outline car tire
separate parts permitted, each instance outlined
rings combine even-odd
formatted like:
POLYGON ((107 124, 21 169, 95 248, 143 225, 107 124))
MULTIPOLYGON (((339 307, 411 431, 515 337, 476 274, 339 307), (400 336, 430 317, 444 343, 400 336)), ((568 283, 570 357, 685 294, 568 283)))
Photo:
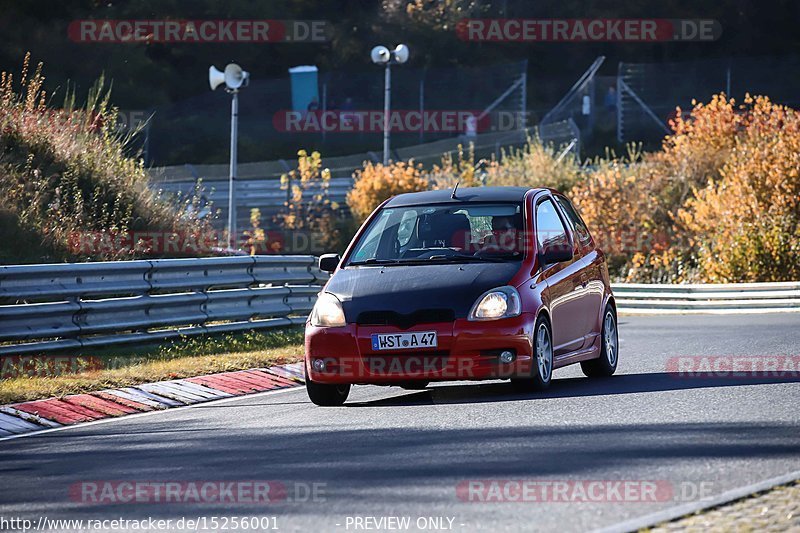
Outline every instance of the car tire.
POLYGON ((344 404, 348 397, 351 388, 351 384, 324 384, 315 382, 308 378, 306 380, 306 388, 309 399, 317 406, 328 407, 340 406, 344 404))
POLYGON ((600 377, 611 377, 615 372, 617 367, 619 351, 619 346, 616 314, 613 307, 609 303, 604 310, 601 332, 601 352, 599 358, 581 362, 581 369, 586 376, 591 378, 600 377))
POLYGON ((534 329, 534 340, 533 344, 534 350, 531 372, 529 376, 521 378, 511 378, 512 387, 519 392, 532 392, 544 390, 548 388, 552 379, 553 361, 552 331, 549 322, 544 316, 540 316, 537 320, 534 329))
POLYGON ((423 390, 428 387, 429 383, 428 381, 410 381, 408 382, 404 382, 398 383, 398 386, 406 390, 423 390))

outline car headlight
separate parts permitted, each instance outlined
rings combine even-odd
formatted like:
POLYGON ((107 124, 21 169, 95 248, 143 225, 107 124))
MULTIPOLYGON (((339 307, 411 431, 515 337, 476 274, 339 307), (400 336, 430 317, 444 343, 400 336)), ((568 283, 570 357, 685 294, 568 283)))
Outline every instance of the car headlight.
POLYGON ((310 317, 311 325, 321 327, 337 327, 346 325, 345 317, 341 303, 332 293, 321 292, 316 303, 313 308, 310 317))
POLYGON ((514 287, 506 286, 490 290, 483 294, 475 303, 469 313, 468 319, 473 321, 490 320, 518 316, 521 312, 521 300, 518 292, 514 287))

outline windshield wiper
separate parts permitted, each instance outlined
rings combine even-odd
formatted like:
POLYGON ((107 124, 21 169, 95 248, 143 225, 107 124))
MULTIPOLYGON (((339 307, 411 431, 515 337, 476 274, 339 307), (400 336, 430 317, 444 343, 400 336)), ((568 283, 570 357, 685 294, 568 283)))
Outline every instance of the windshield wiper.
POLYGON ((462 254, 456 254, 454 255, 433 255, 428 258, 429 261, 437 260, 438 261, 462 261, 485 262, 505 262, 504 259, 496 257, 485 257, 462 254))
POLYGON ((372 265, 376 265, 395 264, 402 262, 397 259, 386 259, 371 258, 361 261, 354 261, 349 263, 348 266, 372 265))

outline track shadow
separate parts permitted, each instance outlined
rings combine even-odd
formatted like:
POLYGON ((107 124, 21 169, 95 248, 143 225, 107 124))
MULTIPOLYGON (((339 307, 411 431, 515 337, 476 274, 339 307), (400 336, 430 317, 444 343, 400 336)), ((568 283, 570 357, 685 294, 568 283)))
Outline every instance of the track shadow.
POLYGON ((727 387, 800 382, 800 376, 782 377, 770 372, 751 373, 746 377, 721 376, 715 377, 688 377, 682 374, 665 372, 659 373, 623 374, 601 379, 575 378, 554 379, 549 389, 543 392, 527 394, 515 392, 508 382, 499 382, 434 386, 426 390, 395 397, 363 402, 347 402, 348 407, 394 406, 455 403, 474 403, 514 401, 536 398, 567 398, 687 390, 705 388, 727 387))
MULTIPOLYGON (((590 424, 562 426, 530 424, 528 419, 520 418, 520 427, 478 427, 443 429, 435 426, 354 428, 345 426, 349 409, 331 409, 331 424, 324 427, 286 425, 287 421, 269 431, 228 429, 226 436, 197 433, 172 421, 150 419, 147 425, 130 426, 125 434, 107 433, 102 425, 86 427, 79 438, 46 437, 35 441, 6 443, 0 463, 0 509, 8 505, 24 515, 33 515, 48 507, 58 508, 61 517, 165 517, 190 514, 219 515, 262 512, 251 504, 125 503, 95 505, 76 500, 73 484, 93 480, 196 480, 279 480, 285 483, 324 483, 328 508, 357 508, 362 512, 381 507, 390 497, 392 505, 429 506, 456 506, 456 486, 467 479, 518 479, 548 477, 554 479, 589 479, 612 472, 625 472, 631 476, 643 476, 655 465, 683 465, 682 473, 669 474, 669 479, 679 483, 686 474, 686 464, 699 465, 764 461, 796 461, 800 442, 796 424, 739 422, 721 423, 590 424), (175 430, 168 437, 161 432, 169 427, 175 430), (422 487, 440 487, 439 491, 429 492, 422 487)), ((285 502, 271 507, 269 512, 287 516, 312 515, 321 512, 318 502, 285 502)))

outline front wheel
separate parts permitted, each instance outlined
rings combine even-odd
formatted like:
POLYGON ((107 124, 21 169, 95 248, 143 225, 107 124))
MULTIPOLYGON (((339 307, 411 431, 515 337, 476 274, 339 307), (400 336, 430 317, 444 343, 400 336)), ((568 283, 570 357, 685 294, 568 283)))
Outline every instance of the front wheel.
POLYGON ((306 381, 306 388, 309 399, 316 405, 325 407, 340 406, 344 404, 349 394, 351 388, 350 384, 339 385, 337 384, 324 384, 314 382, 307 378, 306 381))
POLYGON ((546 389, 550 384, 552 376, 553 364, 553 355, 552 338, 550 326, 547 320, 544 316, 540 316, 537 320, 534 331, 534 347, 533 362, 530 376, 523 378, 512 378, 511 383, 515 390, 522 392, 527 392, 540 391, 546 389))
POLYGON ((584 374, 588 377, 608 377, 614 374, 617 367, 618 357, 618 333, 616 317, 612 306, 608 304, 605 309, 601 337, 601 353, 599 358, 581 362, 581 367, 584 374))

